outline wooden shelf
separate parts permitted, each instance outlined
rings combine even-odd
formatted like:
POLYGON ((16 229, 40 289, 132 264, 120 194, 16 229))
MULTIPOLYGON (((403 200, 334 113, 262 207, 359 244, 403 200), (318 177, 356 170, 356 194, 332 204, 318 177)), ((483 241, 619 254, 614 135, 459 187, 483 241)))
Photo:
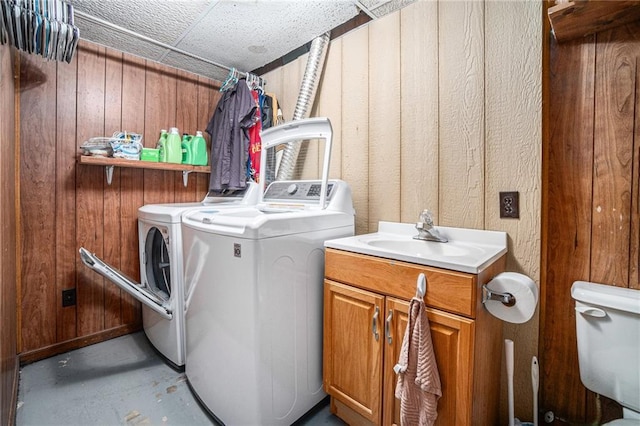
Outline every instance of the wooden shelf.
POLYGON ((179 171, 183 173, 183 181, 185 186, 187 186, 188 180, 188 174, 193 172, 200 173, 210 173, 210 166, 197 166, 185 164, 180 164, 157 162, 153 162, 104 157, 79 155, 78 163, 86 165, 90 165, 105 166, 107 182, 110 186, 114 167, 124 167, 131 168, 150 169, 172 171, 179 171))
POLYGON ((548 9, 548 15, 555 37, 559 42, 566 41, 582 37, 632 22, 640 20, 640 1, 610 0, 606 1, 596 0, 575 0, 556 4, 548 9))

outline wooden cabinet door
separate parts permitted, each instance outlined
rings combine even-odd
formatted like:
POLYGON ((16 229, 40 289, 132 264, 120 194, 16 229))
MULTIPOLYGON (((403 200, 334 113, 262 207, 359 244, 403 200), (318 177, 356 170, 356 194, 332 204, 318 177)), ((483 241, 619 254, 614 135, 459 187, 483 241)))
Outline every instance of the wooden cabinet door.
MULTIPOLYGON (((473 377, 473 321, 433 309, 427 308, 427 312, 443 395, 438 401, 438 416, 435 424, 444 426, 463 425, 471 425, 472 389, 471 377, 473 377)), ((390 344, 385 335, 384 400, 384 425, 400 424, 400 402, 395 396, 396 373, 392 369, 398 360, 408 319, 409 302, 388 297, 386 305, 386 319, 391 314, 390 327, 392 340, 390 344)))
POLYGON ((473 367, 474 339, 474 321, 437 310, 427 308, 432 340, 442 387, 442 396, 438 401, 438 415, 435 424, 443 426, 456 425, 471 425, 473 383, 472 378, 474 374, 473 367))
POLYGON ((387 298, 385 309, 385 353, 383 378, 384 382, 383 386, 384 388, 383 396, 384 400, 383 421, 383 425, 400 425, 400 400, 395 398, 395 389, 397 380, 397 376, 393 369, 398 361, 402 345, 404 335, 408 322, 409 302, 403 300, 392 298, 387 298))
POLYGON ((384 340, 384 296, 331 281, 325 279, 324 296, 324 351, 323 372, 324 388, 327 393, 375 424, 381 424, 382 367, 382 344, 384 340))

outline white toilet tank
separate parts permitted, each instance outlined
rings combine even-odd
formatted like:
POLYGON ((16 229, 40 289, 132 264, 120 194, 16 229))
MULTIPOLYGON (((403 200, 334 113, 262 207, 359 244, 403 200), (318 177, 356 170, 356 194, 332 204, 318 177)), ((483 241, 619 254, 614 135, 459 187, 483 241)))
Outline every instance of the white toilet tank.
MULTIPOLYGON (((577 340, 580 374, 581 380, 585 387, 594 392, 605 396, 616 401, 626 408, 640 413, 640 290, 636 290, 606 285, 577 281, 572 285, 571 294, 575 300, 577 340)), ((629 417, 635 417, 631 412, 629 417)))

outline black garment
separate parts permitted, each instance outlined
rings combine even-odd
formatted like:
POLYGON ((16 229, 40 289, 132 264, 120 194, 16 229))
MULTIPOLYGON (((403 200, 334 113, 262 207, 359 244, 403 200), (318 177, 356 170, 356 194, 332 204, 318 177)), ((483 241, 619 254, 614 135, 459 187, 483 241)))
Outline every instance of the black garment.
POLYGON ((271 127, 274 125, 273 120, 273 98, 268 95, 264 95, 264 99, 261 106, 262 129, 266 129, 271 127))
POLYGON ((254 123, 253 118, 255 113, 256 105, 245 80, 241 78, 235 86, 224 92, 205 130, 211 135, 211 169, 209 190, 228 190, 245 189, 247 180, 246 171, 248 156, 249 139, 248 130, 254 123))

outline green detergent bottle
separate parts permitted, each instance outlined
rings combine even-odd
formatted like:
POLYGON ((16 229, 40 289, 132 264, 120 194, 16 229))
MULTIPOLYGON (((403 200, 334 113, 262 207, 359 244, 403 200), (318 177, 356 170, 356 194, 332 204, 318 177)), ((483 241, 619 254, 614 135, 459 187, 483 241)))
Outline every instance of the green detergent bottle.
POLYGON ((201 131, 197 131, 195 136, 191 142, 192 160, 192 165, 206 166, 208 163, 208 155, 206 142, 201 131))
POLYGON ((166 162, 179 164, 182 163, 182 147, 180 135, 177 128, 173 127, 168 134, 164 151, 166 152, 166 162))
POLYGON ((156 147, 159 151, 159 161, 162 162, 167 162, 166 157, 166 151, 167 131, 163 128, 160 132, 160 137, 157 144, 157 147, 156 147))
POLYGON ((181 145, 182 147, 182 164, 193 164, 193 160, 192 145, 193 136, 188 134, 184 133, 182 137, 181 145))

